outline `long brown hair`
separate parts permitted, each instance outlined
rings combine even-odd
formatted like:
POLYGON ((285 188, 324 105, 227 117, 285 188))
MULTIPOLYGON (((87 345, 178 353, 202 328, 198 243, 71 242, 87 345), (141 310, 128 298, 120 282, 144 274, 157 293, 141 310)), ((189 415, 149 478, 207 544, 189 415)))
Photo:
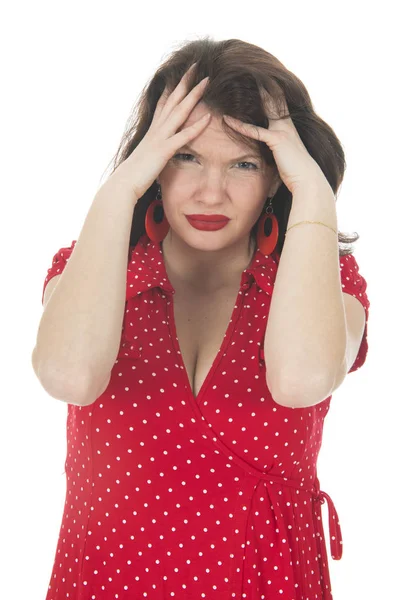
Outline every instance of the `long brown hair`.
MULTIPOLYGON (((184 74, 193 63, 198 62, 190 76, 189 91, 204 77, 209 76, 210 80, 202 100, 215 116, 225 114, 255 125, 268 128, 269 120, 265 113, 259 87, 265 87, 274 100, 278 102, 277 89, 283 91, 292 120, 307 150, 321 168, 335 195, 343 179, 346 166, 343 147, 332 128, 315 112, 308 91, 300 79, 286 68, 278 59, 260 47, 238 39, 215 41, 207 35, 201 39, 182 43, 163 63, 143 90, 130 116, 118 149, 113 159, 113 171, 134 151, 149 129, 157 103, 165 87, 171 91, 176 87, 184 74)), ((279 224, 278 253, 282 252, 293 196, 282 182, 272 201, 273 210, 279 224)), ((147 208, 157 194, 157 184, 155 180, 137 203, 134 209, 130 240, 130 246, 135 246, 140 237, 145 233, 144 221, 147 208)), ((267 164, 276 167, 272 151, 263 143, 238 133, 222 121, 222 126, 229 137, 258 150, 267 164)), ((349 245, 359 239, 358 233, 347 234, 338 231, 339 255, 353 254, 353 248, 349 245)), ((249 235, 256 238, 257 221, 249 235)))

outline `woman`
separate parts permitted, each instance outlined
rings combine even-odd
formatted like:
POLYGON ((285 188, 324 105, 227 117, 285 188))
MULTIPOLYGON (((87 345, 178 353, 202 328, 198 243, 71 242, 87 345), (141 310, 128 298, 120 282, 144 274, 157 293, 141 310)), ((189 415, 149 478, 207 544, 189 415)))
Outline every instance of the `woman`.
POLYGON ((327 599, 332 597, 320 504, 328 500, 331 557, 341 559, 342 541, 336 510, 329 496, 319 489, 316 464, 332 392, 366 360, 368 305, 365 281, 350 250, 338 249, 338 241, 356 241, 337 232, 336 193, 344 174, 344 152, 332 129, 316 115, 304 85, 275 58, 259 47, 237 40, 215 42, 207 38, 182 45, 157 72, 140 99, 137 119, 121 144, 113 172, 95 196, 78 240, 55 254, 44 284, 44 311, 33 356, 34 369, 47 393, 68 403, 67 496, 55 561, 46 600, 103 598, 279 598, 283 600, 327 599))

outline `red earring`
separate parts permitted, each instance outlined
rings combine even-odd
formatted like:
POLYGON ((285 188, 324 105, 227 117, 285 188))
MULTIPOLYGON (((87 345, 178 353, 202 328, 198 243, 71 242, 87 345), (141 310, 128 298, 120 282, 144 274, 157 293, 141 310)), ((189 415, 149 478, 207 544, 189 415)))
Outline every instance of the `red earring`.
POLYGON ((145 229, 147 234, 151 241, 156 242, 161 242, 166 236, 170 227, 165 215, 161 199, 161 187, 158 188, 156 199, 151 202, 146 212, 145 219, 145 229))
POLYGON ((278 221, 275 215, 273 215, 272 196, 269 200, 269 204, 266 209, 266 213, 259 220, 257 228, 257 245, 260 251, 266 256, 272 254, 277 244, 279 233, 278 221))

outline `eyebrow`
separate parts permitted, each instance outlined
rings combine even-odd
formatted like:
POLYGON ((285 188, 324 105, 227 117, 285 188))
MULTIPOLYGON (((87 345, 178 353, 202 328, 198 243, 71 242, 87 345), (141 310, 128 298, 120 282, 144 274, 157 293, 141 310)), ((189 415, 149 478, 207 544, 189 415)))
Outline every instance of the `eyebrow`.
MULTIPOLYGON (((254 153, 250 153, 231 159, 233 161, 239 161, 248 158, 255 158, 259 160, 261 160, 261 156, 256 153, 252 152, 254 153)), ((178 151, 178 152, 182 150, 187 150, 200 158, 203 158, 201 154, 195 151, 192 147, 188 145, 183 145, 178 151)), ((232 161, 227 161, 230 162, 232 161)))

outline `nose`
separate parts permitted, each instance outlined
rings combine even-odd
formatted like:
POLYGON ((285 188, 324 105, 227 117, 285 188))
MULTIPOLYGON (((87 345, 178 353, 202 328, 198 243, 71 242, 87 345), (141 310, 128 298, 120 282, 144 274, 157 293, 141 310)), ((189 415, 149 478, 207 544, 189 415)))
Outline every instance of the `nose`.
POLYGON ((225 203, 227 194, 226 187, 226 175, 222 173, 217 169, 210 169, 204 173, 198 182, 197 199, 210 206, 225 203))

